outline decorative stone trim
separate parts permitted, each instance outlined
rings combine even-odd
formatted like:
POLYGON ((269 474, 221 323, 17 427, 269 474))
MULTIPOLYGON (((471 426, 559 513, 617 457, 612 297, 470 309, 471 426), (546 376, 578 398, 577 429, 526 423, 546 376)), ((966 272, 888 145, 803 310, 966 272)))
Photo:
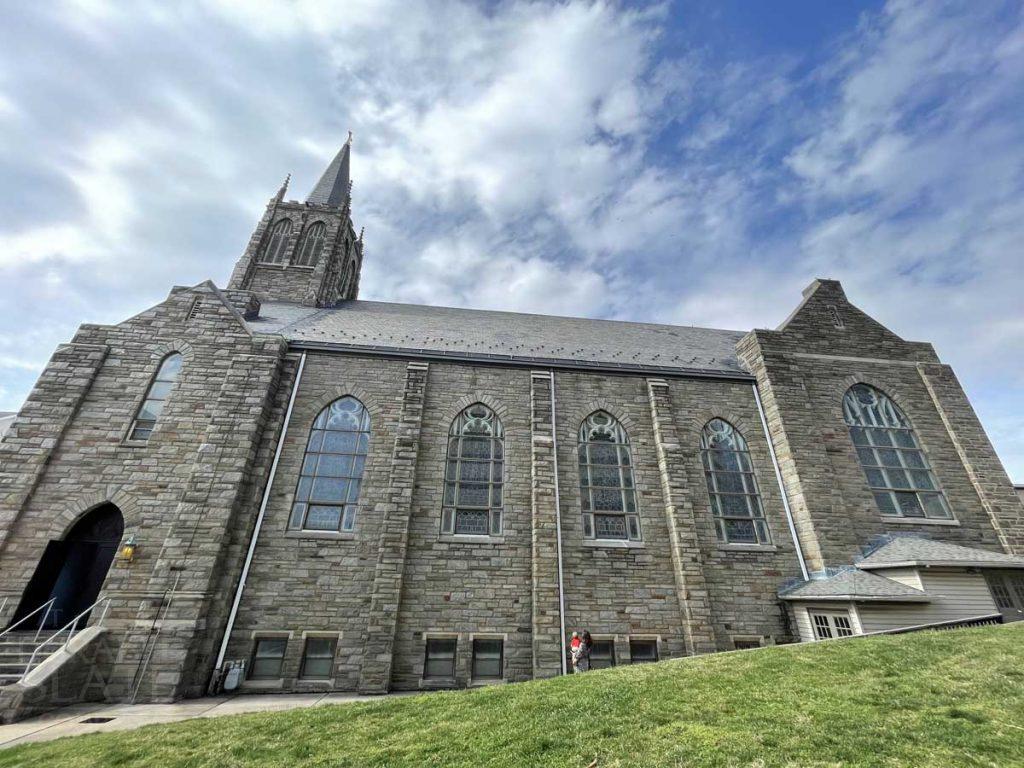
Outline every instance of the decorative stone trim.
POLYGON ((602 399, 590 400, 584 407, 578 407, 573 410, 566 421, 559 421, 571 428, 574 437, 578 432, 585 419, 595 412, 601 410, 605 411, 614 417, 630 435, 636 432, 638 426, 633 418, 623 409, 619 406, 602 399))
POLYGON ((467 408, 477 403, 480 403, 486 406, 497 414, 507 435, 508 431, 509 411, 505 405, 496 399, 487 394, 477 391, 470 395, 465 395, 457 399, 451 407, 445 410, 450 412, 450 417, 449 421, 453 420, 467 408))
MULTIPOLYGON (((190 362, 194 359, 195 355, 192 345, 183 339, 177 339, 172 341, 159 343, 152 348, 151 358, 155 361, 153 365, 157 366, 169 355, 173 353, 180 353, 186 363, 190 362)), ((151 383, 152 377, 156 372, 155 367, 150 378, 151 383)))
POLYGON ((139 502, 135 495, 118 486, 111 486, 104 492, 93 492, 68 501, 60 509, 57 515, 52 519, 48 532, 48 539, 62 539, 68 530, 84 515, 103 504, 110 503, 116 506, 122 514, 125 531, 137 527, 141 521, 139 502))
MULTIPOLYGON (((361 386, 347 382, 341 382, 327 391, 322 390, 319 395, 310 395, 310 393, 302 393, 304 398, 308 398, 316 415, 333 402, 343 397, 350 396, 360 401, 372 417, 380 417, 384 411, 374 396, 361 386)), ((312 422, 307 426, 311 428, 312 422)))

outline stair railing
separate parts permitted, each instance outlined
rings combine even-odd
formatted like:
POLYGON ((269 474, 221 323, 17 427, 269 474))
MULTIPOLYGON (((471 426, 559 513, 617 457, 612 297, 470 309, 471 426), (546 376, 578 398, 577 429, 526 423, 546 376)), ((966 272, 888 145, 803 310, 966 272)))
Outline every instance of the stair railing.
POLYGON ((110 597, 104 597, 99 599, 72 619, 65 625, 59 629, 41 643, 36 646, 31 655, 21 678, 23 680, 33 668, 34 660, 41 650, 66 631, 68 632, 67 639, 62 642, 60 648, 66 650, 74 636, 80 629, 77 625, 78 621, 96 608, 101 603, 105 604, 99 619, 93 626, 102 626, 110 606, 110 597))
POLYGON ((56 598, 56 596, 41 605, 8 627, 0 633, 0 640, 30 618, 45 608, 46 610, 37 630, 33 642, 37 641, 40 633, 49 615, 56 598))

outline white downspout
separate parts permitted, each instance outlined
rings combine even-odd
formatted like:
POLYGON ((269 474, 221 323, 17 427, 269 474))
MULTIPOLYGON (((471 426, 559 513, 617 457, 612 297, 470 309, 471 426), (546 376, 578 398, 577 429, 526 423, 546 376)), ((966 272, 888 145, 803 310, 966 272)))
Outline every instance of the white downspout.
POLYGON ((567 674, 566 661, 567 656, 563 578, 563 561, 559 480, 555 380, 555 374, 553 368, 550 372, 550 387, 554 484, 554 505, 555 509, 557 568, 560 632, 560 664, 562 675, 567 674))
POLYGON ((779 465, 756 382, 752 386, 757 408, 769 449, 773 467, 779 488, 783 505, 804 581, 810 580, 804 556, 795 525, 779 465))
POLYGON ((222 667, 246 582, 265 515, 277 469, 297 394, 301 381, 306 360, 306 353, 302 352, 278 442, 276 447, 267 482, 234 598, 214 669, 214 681, 222 667))

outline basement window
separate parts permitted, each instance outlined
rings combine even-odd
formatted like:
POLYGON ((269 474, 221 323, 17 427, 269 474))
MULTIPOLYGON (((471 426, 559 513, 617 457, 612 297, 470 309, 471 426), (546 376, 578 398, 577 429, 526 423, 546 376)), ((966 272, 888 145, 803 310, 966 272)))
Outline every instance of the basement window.
POLYGON ((657 662, 659 658, 657 641, 653 639, 639 639, 631 638, 629 642, 630 648, 630 663, 633 664, 657 662))
POLYGON ((332 676, 336 645, 336 637, 307 637, 303 654, 300 676, 305 679, 328 679, 332 676))
POLYGON ((423 679, 453 679, 455 675, 455 657, 457 642, 457 638, 452 637, 448 638, 428 638, 426 642, 423 679))
POLYGON ((472 679, 477 680, 499 680, 503 678, 503 639, 475 638, 473 642, 472 655, 472 679))
POLYGON ((816 640, 848 637, 855 634, 848 613, 827 613, 809 612, 816 640))
POLYGON ((250 666, 249 678, 254 680, 267 679, 276 679, 281 677, 284 657, 287 646, 287 637, 262 637, 255 640, 253 653, 250 666))
POLYGON ((591 648, 590 663, 591 669, 601 669, 615 666, 616 661, 615 659, 614 642, 610 639, 599 640, 595 639, 591 648))

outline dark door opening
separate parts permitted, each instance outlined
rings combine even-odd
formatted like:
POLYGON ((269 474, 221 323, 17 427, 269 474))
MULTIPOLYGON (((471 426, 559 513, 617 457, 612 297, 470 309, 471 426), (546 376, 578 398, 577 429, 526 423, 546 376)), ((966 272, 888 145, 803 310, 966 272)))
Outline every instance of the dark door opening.
MULTIPOLYGON (((18 629, 59 629, 95 602, 108 572, 123 533, 123 518, 120 511, 115 505, 107 503, 95 508, 80 519, 62 540, 50 540, 25 590, 11 623, 14 624, 51 599, 55 600, 48 613, 44 609, 20 625, 18 629)), ((78 621, 78 626, 84 626, 88 619, 87 614, 78 621)))

